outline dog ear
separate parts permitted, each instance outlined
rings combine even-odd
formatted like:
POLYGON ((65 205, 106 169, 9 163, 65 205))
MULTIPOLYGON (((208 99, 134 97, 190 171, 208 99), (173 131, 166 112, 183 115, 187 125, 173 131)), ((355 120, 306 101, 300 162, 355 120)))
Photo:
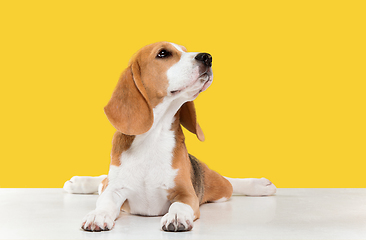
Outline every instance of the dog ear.
POLYGON ((195 107, 193 101, 191 101, 183 104, 180 110, 180 122, 186 129, 195 134, 200 141, 204 141, 205 137, 202 130, 197 121, 195 107))
POLYGON ((110 100, 104 109, 106 116, 113 126, 119 131, 127 135, 138 135, 147 132, 151 127, 154 120, 152 108, 147 95, 145 87, 144 87, 140 77, 140 70, 137 61, 135 61, 123 72, 119 80, 110 100))

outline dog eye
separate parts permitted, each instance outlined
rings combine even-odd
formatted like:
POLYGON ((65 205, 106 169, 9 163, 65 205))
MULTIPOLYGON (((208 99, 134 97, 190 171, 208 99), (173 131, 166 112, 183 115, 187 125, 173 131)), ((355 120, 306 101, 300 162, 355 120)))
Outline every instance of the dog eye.
POLYGON ((164 49, 162 50, 158 53, 156 57, 159 58, 164 58, 168 57, 172 55, 171 52, 168 51, 164 49))

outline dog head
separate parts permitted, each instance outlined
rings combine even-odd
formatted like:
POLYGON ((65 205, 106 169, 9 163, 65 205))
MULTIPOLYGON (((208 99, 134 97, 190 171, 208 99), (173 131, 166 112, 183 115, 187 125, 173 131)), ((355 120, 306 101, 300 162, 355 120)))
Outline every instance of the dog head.
POLYGON ((127 135, 139 135, 149 131, 154 122, 154 110, 164 102, 166 106, 174 105, 180 107, 180 121, 183 126, 196 135, 202 141, 205 139, 202 131, 196 120, 196 114, 193 101, 200 93, 208 88, 212 82, 213 77, 211 68, 212 62, 211 54, 205 53, 189 52, 182 46, 166 42, 159 42, 144 47, 137 52, 131 59, 127 68, 122 74, 109 102, 105 108, 105 112, 109 120, 117 130, 127 135))

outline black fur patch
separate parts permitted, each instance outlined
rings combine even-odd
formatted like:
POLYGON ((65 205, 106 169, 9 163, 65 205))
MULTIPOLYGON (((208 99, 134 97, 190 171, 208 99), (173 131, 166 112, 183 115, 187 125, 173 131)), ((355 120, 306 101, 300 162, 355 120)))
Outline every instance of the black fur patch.
POLYGON ((193 186, 197 196, 201 203, 202 198, 204 194, 204 173, 202 169, 201 163, 199 162, 197 158, 190 154, 189 153, 189 158, 191 162, 192 169, 191 174, 191 178, 193 186))

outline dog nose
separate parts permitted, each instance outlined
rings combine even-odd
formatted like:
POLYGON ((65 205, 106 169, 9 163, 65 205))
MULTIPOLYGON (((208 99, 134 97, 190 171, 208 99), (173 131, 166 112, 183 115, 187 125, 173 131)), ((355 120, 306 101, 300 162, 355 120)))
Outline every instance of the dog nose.
POLYGON ((195 58, 196 60, 201 61, 207 66, 210 67, 212 66, 212 56, 210 54, 206 53, 200 53, 196 55, 195 58))

